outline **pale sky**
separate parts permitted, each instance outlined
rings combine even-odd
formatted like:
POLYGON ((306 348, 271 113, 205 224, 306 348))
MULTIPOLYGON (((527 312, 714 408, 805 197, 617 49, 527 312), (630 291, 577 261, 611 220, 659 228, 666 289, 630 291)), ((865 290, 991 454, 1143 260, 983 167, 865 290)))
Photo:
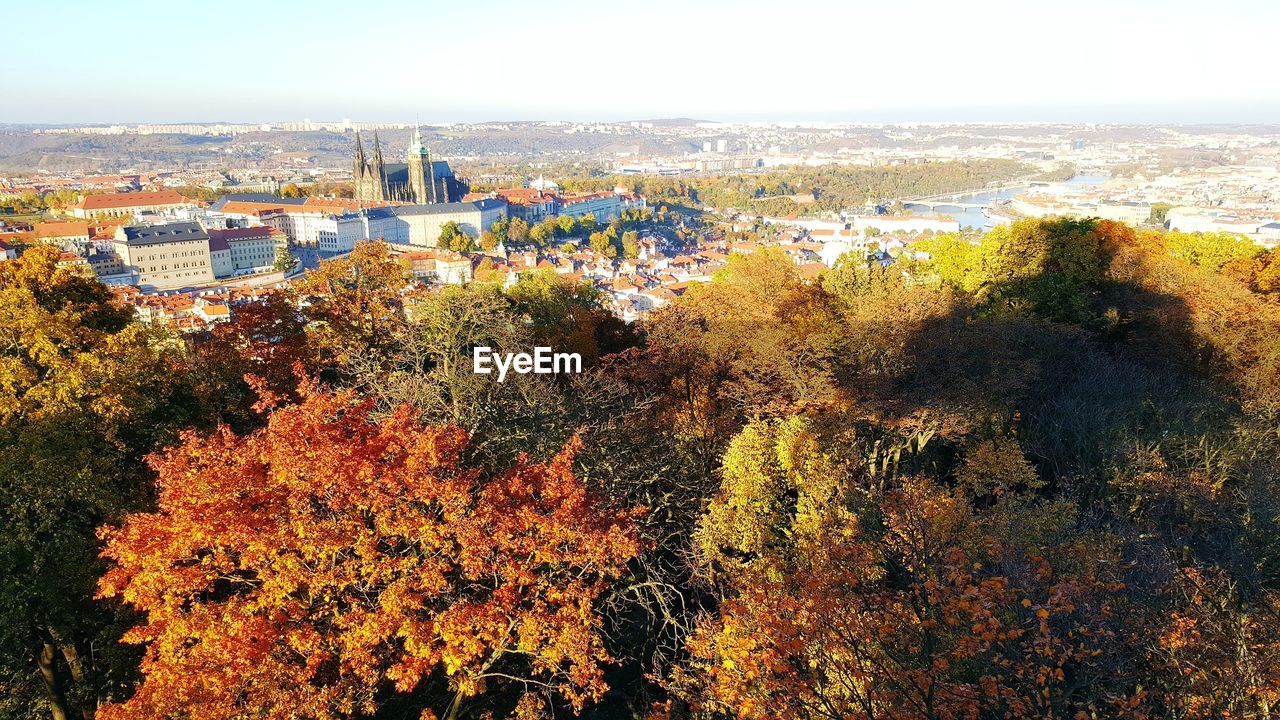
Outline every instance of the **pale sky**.
POLYGON ((0 122, 47 123, 330 120, 433 122, 536 119, 608 120, 686 117, 711 120, 984 121, 1280 122, 1280 0, 922 0, 843 1, 665 0, 466 0, 395 2, 381 0, 217 1, 0 0, 0 122))

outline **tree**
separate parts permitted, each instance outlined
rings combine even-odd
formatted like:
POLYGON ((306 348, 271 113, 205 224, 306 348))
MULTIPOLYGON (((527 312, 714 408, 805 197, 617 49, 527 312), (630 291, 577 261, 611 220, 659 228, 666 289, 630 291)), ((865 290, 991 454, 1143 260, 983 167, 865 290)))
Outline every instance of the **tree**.
POLYGON ((313 324, 311 330, 317 349, 326 361, 342 366, 361 356, 386 348, 393 331, 403 320, 401 291, 409 285, 403 268, 391 258, 389 247, 383 242, 361 242, 347 256, 323 263, 290 290, 304 314, 313 324))
POLYGON ((514 217, 509 220, 507 228, 507 237, 511 243, 519 245, 525 243, 529 238, 530 229, 526 221, 518 217, 514 217))
POLYGON ((259 301, 236 306, 232 320, 212 327, 207 340, 194 346, 191 352, 195 390, 202 406, 220 422, 241 430, 255 426, 263 416, 257 408, 260 394, 296 402, 299 373, 312 377, 321 371, 320 358, 307 332, 305 318, 286 292, 274 292, 259 301))
MULTIPOLYGON (((872 720, 878 718, 1074 717, 1106 707, 1108 717, 1140 717, 1141 689, 1116 666, 1114 617, 1123 585, 1095 570, 1111 556, 1106 546, 1090 551, 1045 542, 1073 519, 1067 506, 1032 507, 1010 494, 989 515, 972 509, 963 497, 920 478, 906 477, 883 493, 859 482, 858 456, 843 455, 844 465, 830 455, 831 441, 810 423, 796 420, 749 425, 725 453, 724 486, 709 507, 696 539, 700 561, 728 592, 718 616, 703 621, 688 641, 693 660, 687 673, 676 673, 676 692, 687 692, 695 707, 747 719, 780 717, 872 720)), ((991 464, 985 455, 973 472, 980 473, 991 464)))
POLYGON ((279 195, 283 198, 299 198, 303 197, 303 193, 297 185, 293 183, 286 183, 280 187, 279 195))
POLYGON ((585 229, 580 226, 579 222, 573 215, 563 214, 553 221, 558 229, 558 234, 563 237, 571 236, 580 230, 585 229))
POLYGON ((456 428, 422 426, 405 406, 375 420, 372 404, 349 393, 327 393, 309 388, 301 404, 276 410, 265 429, 240 437, 223 428, 207 436, 186 432, 181 445, 152 459, 162 487, 157 512, 129 516, 122 525, 104 531, 112 568, 100 582, 102 596, 122 599, 146 615, 125 639, 146 646, 142 682, 129 700, 103 708, 102 719, 275 716, 339 718, 371 714, 394 693, 413 693, 428 717, 460 718, 465 704, 493 688, 539 688, 578 710, 605 691, 602 664, 609 662, 594 606, 638 549, 630 514, 608 510, 587 492, 571 470, 577 443, 570 443, 550 463, 486 469, 465 464, 468 436, 456 428))
POLYGON ((1169 252, 1172 256, 1214 271, 1220 270, 1233 260, 1256 258, 1262 251, 1254 242, 1239 235, 1224 232, 1206 233, 1190 233, 1173 231, 1165 234, 1164 239, 1169 252))
POLYGON ((603 232, 593 232, 589 237, 589 244, 593 251, 608 258, 615 258, 618 252, 616 247, 612 240, 603 232))
POLYGON ((624 349, 632 344, 633 336, 624 323, 602 306, 602 294, 588 283, 569 281, 549 269, 522 274, 520 280, 506 292, 513 305, 515 313, 526 322, 538 344, 550 346, 558 352, 577 352, 588 365, 603 355, 624 349))
POLYGON ((484 231, 481 235, 478 245, 480 249, 486 252, 492 252, 498 247, 499 239, 497 235, 491 231, 484 231))
POLYGON ((276 247, 275 260, 273 266, 273 270, 278 271, 282 271, 290 269, 297 263, 297 259, 292 253, 288 245, 283 244, 276 247))
POLYGON ((529 233, 529 238, 535 246, 540 248, 546 247, 555 235, 554 225, 544 222, 537 225, 532 228, 529 233))
POLYGON ((1148 223, 1154 225, 1162 226, 1166 224, 1168 211, 1172 209, 1172 205, 1168 203, 1158 202, 1151 204, 1151 210, 1148 223))
POLYGON ((638 259, 640 251, 639 237, 636 231, 630 230, 623 232, 621 240, 621 245, 623 257, 627 259, 638 259))
POLYGON ((475 250, 474 240, 465 232, 461 228, 456 221, 448 221, 442 227, 437 246, 456 252, 471 252, 475 250))
POLYGON ((190 393, 188 370, 179 343, 162 331, 131 322, 131 310, 115 302, 111 292, 92 277, 58 267, 58 249, 44 246, 30 249, 17 260, 0 262, 0 515, 0 663, 0 711, 10 710, 14 717, 92 718, 98 703, 129 680, 136 659, 116 648, 121 616, 113 609, 92 604, 93 586, 102 567, 95 527, 145 505, 150 481, 140 458, 153 447, 168 442, 177 426, 197 421, 198 413, 190 393))

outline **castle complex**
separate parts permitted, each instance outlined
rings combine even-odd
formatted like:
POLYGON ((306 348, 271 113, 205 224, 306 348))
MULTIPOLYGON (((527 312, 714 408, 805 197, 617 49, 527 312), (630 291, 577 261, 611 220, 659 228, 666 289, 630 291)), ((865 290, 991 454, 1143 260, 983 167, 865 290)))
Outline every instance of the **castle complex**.
POLYGON ((416 128, 404 163, 384 163, 379 139, 375 130, 372 159, 367 159, 360 135, 357 129, 353 175, 355 199, 360 202, 389 201, 423 204, 457 202, 469 191, 466 183, 455 177, 447 161, 432 160, 429 150, 422 140, 420 131, 416 128))

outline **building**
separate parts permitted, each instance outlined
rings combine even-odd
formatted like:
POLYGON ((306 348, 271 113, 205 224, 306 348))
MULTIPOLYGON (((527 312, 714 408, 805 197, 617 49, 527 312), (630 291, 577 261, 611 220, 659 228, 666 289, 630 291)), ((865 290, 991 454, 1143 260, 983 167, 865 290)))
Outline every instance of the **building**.
POLYGON ((117 276, 126 272, 123 262, 119 255, 114 252, 95 252, 88 255, 86 259, 96 276, 100 278, 117 276))
POLYGON ((157 289, 166 289, 211 282, 215 280, 210 249, 209 235, 198 223, 186 222, 146 227, 120 227, 116 232, 113 247, 125 270, 134 274, 136 284, 141 287, 150 286, 157 289))
POLYGON ((607 223, 621 216, 622 200, 615 192, 598 192, 561 197, 559 214, 572 216, 576 219, 589 214, 594 216, 599 223, 607 223))
MULTIPOLYGON (((360 204, 354 200, 337 198, 280 199, 270 196, 236 195, 221 199, 212 206, 205 218, 211 223, 232 228, 268 226, 281 230, 291 244, 313 247, 329 253, 350 251, 358 241, 365 238, 363 224, 358 215, 360 204)), ((380 207, 389 203, 379 202, 380 207)))
POLYGON ((73 208, 73 216, 83 219, 113 217, 128 217, 143 211, 159 212, 195 204, 172 189, 152 192, 132 192, 89 195, 82 197, 73 208))
POLYGON ((436 247, 443 227, 450 222, 456 223, 462 231, 473 238, 477 238, 496 222, 507 217, 507 204, 499 199, 488 198, 467 202, 408 205, 365 209, 360 215, 364 223, 363 239, 382 240, 393 244, 426 247, 436 247))
POLYGON ((1215 208, 1185 207, 1175 207, 1166 212, 1166 225, 1171 230, 1186 232, 1224 232, 1251 235, 1258 234, 1265 221, 1241 217, 1215 208))
MULTIPOLYGON (((531 225, 558 214, 559 206, 557 195, 535 188, 505 188, 494 191, 493 196, 508 202, 508 214, 512 217, 517 217, 531 225)), ((469 195, 467 199, 473 199, 469 195)))
POLYGON ((227 277, 237 273, 269 270, 273 268, 278 248, 287 244, 288 240, 283 232, 271 226, 240 228, 214 229, 207 230, 210 240, 210 251, 214 266, 214 277, 227 277))
POLYGON ((915 233, 928 232, 939 233, 960 232, 960 220, 944 215, 925 215, 903 214, 901 215, 880 215, 856 216, 852 218, 853 229, 859 233, 863 233, 868 229, 874 229, 884 233, 915 233))
POLYGON ((353 174, 355 201, 362 203, 393 201, 421 204, 459 202, 469 189, 466 183, 456 178, 447 161, 432 160, 429 148, 422 140, 420 131, 416 127, 404 164, 384 163, 379 139, 375 131, 373 155, 367 159, 361 138, 357 130, 353 174))
POLYGON ((402 253, 398 258, 411 276, 429 283, 464 285, 472 280, 472 265, 470 259, 457 252, 437 249, 431 249, 417 252, 402 253))

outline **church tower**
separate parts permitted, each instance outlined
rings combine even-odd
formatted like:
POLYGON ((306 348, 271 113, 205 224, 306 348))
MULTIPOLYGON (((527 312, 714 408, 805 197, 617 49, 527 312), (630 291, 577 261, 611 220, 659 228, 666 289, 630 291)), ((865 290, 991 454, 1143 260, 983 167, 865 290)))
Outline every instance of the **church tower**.
POLYGON ((364 200, 363 194, 364 178, 366 167, 366 159, 359 130, 355 130, 355 138, 356 142, 353 168, 352 172, 354 193, 357 200, 364 200))
POLYGON ((414 203, 423 204, 436 202, 434 185, 429 152, 422 141, 420 130, 416 127, 408 153, 408 178, 410 194, 414 203))
POLYGON ((353 166, 353 187, 355 199, 361 203, 387 200, 387 185, 385 169, 378 136, 375 130, 375 144, 372 161, 367 160, 360 133, 357 129, 355 155, 353 166))
POLYGON ((371 169, 377 188, 377 200, 386 200, 388 193, 386 173, 377 130, 375 130, 374 138, 375 146, 371 169))

